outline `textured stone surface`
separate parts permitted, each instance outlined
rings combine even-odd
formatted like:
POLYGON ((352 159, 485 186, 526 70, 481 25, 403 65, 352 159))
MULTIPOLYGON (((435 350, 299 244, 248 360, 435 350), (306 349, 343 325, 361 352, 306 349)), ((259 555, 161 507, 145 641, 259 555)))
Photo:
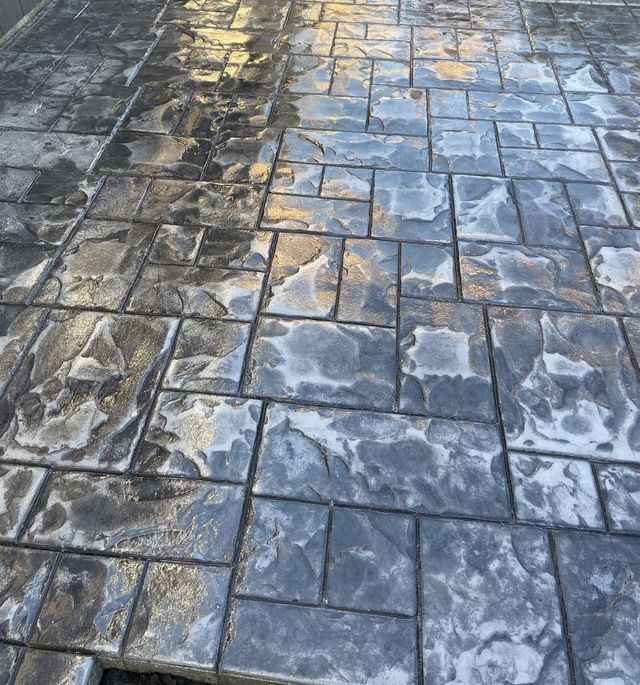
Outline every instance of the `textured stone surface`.
MULTIPOLYGON (((148 672, 141 681, 281 682, 304 685, 639 685, 636 539, 640 533, 640 128, 640 0, 542 1, 526 0, 59 0, 0 47, 0 685, 97 685, 102 666, 148 672)), ((37 0, 7 0, 9 8, 31 9, 37 0)))

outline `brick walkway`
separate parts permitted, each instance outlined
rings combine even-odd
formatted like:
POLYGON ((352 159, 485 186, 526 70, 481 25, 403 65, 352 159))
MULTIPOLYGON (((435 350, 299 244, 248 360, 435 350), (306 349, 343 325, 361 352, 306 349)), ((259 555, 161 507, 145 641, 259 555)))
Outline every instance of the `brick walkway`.
POLYGON ((640 2, 551 3, 509 0, 388 0, 347 3, 298 0, 61 0, 0 53, 0 685, 87 685, 104 664, 226 682, 240 678, 319 685, 639 685, 640 677, 640 209, 640 2))

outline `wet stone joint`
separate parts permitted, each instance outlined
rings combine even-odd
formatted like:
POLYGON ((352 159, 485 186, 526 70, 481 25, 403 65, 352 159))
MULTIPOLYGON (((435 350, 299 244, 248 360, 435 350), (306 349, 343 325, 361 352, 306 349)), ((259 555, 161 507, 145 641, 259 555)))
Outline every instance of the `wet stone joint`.
POLYGON ((304 685, 640 685, 640 0, 58 0, 50 3, 0 46, 0 685, 182 685, 254 683, 304 685))

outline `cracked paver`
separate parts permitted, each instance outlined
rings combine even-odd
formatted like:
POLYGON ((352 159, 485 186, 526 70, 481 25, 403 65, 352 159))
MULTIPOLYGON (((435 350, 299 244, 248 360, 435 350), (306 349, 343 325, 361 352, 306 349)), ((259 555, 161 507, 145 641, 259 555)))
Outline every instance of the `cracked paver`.
POLYGON ((105 666, 169 674, 209 683, 256 682, 327 685, 637 685, 640 680, 640 144, 640 0, 500 0, 374 0, 56 0, 3 43, 0 16, 0 685, 96 685, 105 666))

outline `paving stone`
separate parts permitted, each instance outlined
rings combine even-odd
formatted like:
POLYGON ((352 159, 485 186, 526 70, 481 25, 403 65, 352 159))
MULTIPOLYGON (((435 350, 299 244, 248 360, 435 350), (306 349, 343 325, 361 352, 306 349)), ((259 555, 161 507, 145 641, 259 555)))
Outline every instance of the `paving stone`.
POLYGON ((366 203, 343 200, 276 194, 269 194, 260 226, 264 228, 283 231, 298 231, 320 233, 325 233, 341 236, 348 235, 363 236, 367 235, 369 221, 369 205, 366 203))
POLYGON ((601 142, 604 154, 607 159, 617 161, 627 161, 632 162, 637 160, 640 153, 640 132, 625 130, 613 130, 605 128, 598 128, 596 131, 599 141, 601 142))
POLYGON ((329 512, 327 507, 311 504, 255 498, 252 502, 248 520, 249 524, 244 539, 235 593, 250 596, 318 604, 322 596, 324 561, 326 548, 329 512))
POLYGON ((276 90, 284 72, 286 61, 286 55, 262 53, 250 53, 243 51, 232 51, 229 55, 218 85, 221 92, 245 93, 254 94, 270 94, 276 90))
POLYGON ((481 310, 471 305, 440 302, 425 302, 403 299, 401 305, 399 335, 400 365, 400 408, 406 412, 465 419, 492 421, 495 416, 495 410, 484 324, 481 310))
POLYGON ((468 116, 467 95, 464 90, 446 89, 438 89, 432 88, 428 89, 430 108, 430 112, 433 117, 452 117, 466 119, 468 116))
POLYGON ((55 472, 48 481, 25 535, 26 541, 98 553, 108 551, 152 558, 178 558, 191 561, 231 562, 244 496, 241 487, 188 480, 55 472), (100 508, 101 517, 94 516, 96 506, 100 508))
POLYGON ((327 593, 329 604, 340 607, 364 610, 376 610, 411 615, 416 612, 416 559, 415 522, 414 518, 390 514, 337 509, 333 512, 329 550, 327 593))
POLYGON ((420 59, 413 62, 413 82, 416 87, 427 88, 453 88, 488 91, 496 91, 501 89, 500 76, 497 65, 485 62, 453 61, 441 59, 434 60, 426 59, 420 59))
POLYGON ((481 92, 469 91, 469 108, 472 118, 516 122, 526 121, 536 123, 569 123, 569 117, 565 103, 561 96, 545 94, 525 94, 481 92))
POLYGON ((597 472, 609 525, 614 530, 626 532, 640 532, 640 473, 637 468, 618 465, 597 467, 597 472))
POLYGON ((635 657, 639 646, 640 630, 637 611, 640 569, 640 547, 636 539, 573 533, 557 534, 557 548, 559 569, 568 619, 568 625, 576 668, 576 683, 585 685, 612 674, 622 683, 631 683, 640 676, 640 665, 635 657))
POLYGON ((31 170, 11 169, 4 168, 0 170, 0 200, 5 201, 17 201, 28 188, 37 176, 37 172, 31 170))
POLYGON ((196 259, 205 230, 201 227, 187 226, 177 226, 169 224, 164 224, 158 228, 152 245, 147 257, 150 262, 158 264, 191 265, 196 259))
POLYGON ((9 685, 17 663, 22 650, 15 646, 4 644, 0 644, 0 683, 3 685, 9 685))
POLYGON ((47 130, 54 124, 67 105, 68 100, 62 97, 25 95, 21 94, 6 94, 0 106, 0 126, 15 129, 47 130))
POLYGON ((490 122, 476 121, 466 121, 450 119, 432 119, 432 140, 433 170, 440 172, 467 173, 501 175, 501 169, 494 128, 490 122))
POLYGON ((492 425, 448 420, 326 409, 274 405, 269 407, 257 465, 255 493, 301 498, 310 501, 333 501, 341 503, 435 514, 447 514, 504 519, 509 518, 503 457, 497 429, 492 425))
POLYGON ((132 452, 150 406, 151 396, 176 327, 168 320, 78 312, 59 312, 51 315, 9 386, 2 407, 2 434, 0 438, 0 454, 6 458, 51 465, 79 464, 101 470, 125 470, 130 462, 132 452))
POLYGON ((114 222, 86 220, 81 225, 60 257, 38 294, 36 302, 40 304, 56 304, 93 309, 118 310, 124 302, 140 268, 154 236, 155 226, 141 223, 133 224, 114 222))
POLYGON ((28 640, 38 614, 55 561, 55 553, 40 550, 20 549, 9 547, 0 547, 0 635, 3 639, 24 642, 28 640))
POLYGON ((404 243, 401 249, 401 290, 403 295, 422 298, 445 299, 452 299, 456 297, 457 287, 456 287, 453 249, 449 246, 427 245, 404 243))
POLYGON ((554 66, 563 90, 567 92, 590 93, 607 93, 608 89, 606 80, 601 70, 595 61, 582 56, 575 57, 562 55, 554 57, 554 66))
POLYGON ((552 560, 547 535, 533 528, 508 528, 474 522, 423 520, 420 524, 424 607, 423 631, 424 681, 440 685, 451 681, 451 673, 461 682, 471 682, 479 678, 493 682, 536 682, 570 683, 570 676, 552 560), (497 626, 510 626, 506 633, 497 626))
POLYGON ((114 137, 102 156, 99 166, 99 171, 111 173, 128 173, 136 175, 151 175, 163 177, 198 180, 211 147, 210 142, 187 138, 181 138, 150 133, 120 132, 114 137))
POLYGON ((329 91, 334 63, 331 59, 309 55, 293 55, 289 63, 283 85, 284 90, 291 93, 302 93, 325 94, 329 91))
POLYGON ((640 102, 631 97, 614 95, 596 94, 568 94, 567 99, 570 109, 577 124, 596 126, 626 127, 631 128, 635 126, 640 115, 640 102))
POLYGON ((419 26, 414 29, 414 53, 416 57, 438 58, 445 59, 450 57, 454 59, 458 57, 458 45, 457 36, 455 30, 450 28, 435 28, 424 26, 419 26))
POLYGON ((502 244, 489 245, 476 243, 460 242, 460 265, 463 295, 467 300, 483 301, 524 306, 533 305, 555 308, 575 308, 587 310, 596 310, 596 304, 585 258, 581 253, 571 250, 502 244))
POLYGON ((28 344, 39 327, 47 311, 8 305, 0 305, 0 386, 4 386, 28 344))
POLYGON ((640 449, 636 436, 640 390, 624 340, 616 321, 603 317, 542 311, 495 309, 491 315, 497 379, 507 443, 510 447, 611 460, 634 461, 640 449))
POLYGON ((178 666, 181 673, 212 668, 216 659, 222 632, 230 573, 229 569, 178 564, 152 563, 149 567, 137 607, 133 617, 124 655, 125 662, 142 662, 166 669, 172 665, 178 666), (172 617, 172 621, 166 621, 168 616, 172 617))
POLYGON ((640 239, 635 231, 592 227, 583 227, 582 233, 593 273, 600 295, 604 310, 609 312, 640 313, 640 290, 633 276, 640 265, 640 239))
POLYGON ((40 245, 34 245, 28 246, 12 244, 0 244, 0 302, 19 304, 25 302, 29 295, 33 291, 52 263, 55 256, 55 249, 40 245))
POLYGON ((527 244, 560 248, 580 249, 580 240, 571 206, 563 185, 558 182, 538 180, 516 180, 514 184, 517 201, 519 207, 523 233, 527 244))
POLYGON ((263 311, 273 314, 307 317, 330 318, 334 313, 337 294, 342 241, 337 238, 311 235, 289 234, 280 234, 277 239, 276 246, 262 307, 263 311))
MULTIPOLYGON (((144 90, 136 99, 128 114, 124 129, 132 131, 141 131, 170 134, 175 130, 187 106, 189 99, 189 93, 180 91, 172 88, 152 87, 144 90)), ((182 130, 181 135, 186 133, 182 130)))
MULTIPOLYGON (((380 59, 373 60, 372 83, 376 85, 397 86, 409 86, 411 82, 411 64, 407 61, 403 61, 380 59)), ((385 30, 391 27, 385 26, 385 30)))
POLYGON ((586 461, 549 457, 543 455, 512 452, 509 457, 510 467, 518 519, 543 525, 605 528, 595 483, 590 464, 586 461))
POLYGON ((427 121, 427 99, 424 90, 375 85, 371 91, 371 99, 368 128, 369 132, 406 134, 413 135, 427 135, 428 130, 427 121))
POLYGON ((62 648, 78 648, 114 655, 118 655, 133 606, 138 585, 142 578, 143 562, 111 558, 91 557, 84 555, 64 555, 54 574, 35 627, 33 639, 37 644, 62 648))
POLYGON ((626 61, 603 60, 601 64, 608 80, 616 94, 640 94, 640 83, 638 71, 636 63, 630 60, 626 61))
POLYGON ((535 133, 534 126, 528 123, 508 122, 498 122, 497 125, 498 136, 501 147, 515 147, 534 148, 538 147, 535 133))
POLYGON ((640 188, 640 164, 635 163, 613 162, 611 166, 612 173, 620 191, 625 192, 629 192, 636 193, 640 188))
POLYGON ((605 183, 609 182, 609 174, 599 153, 578 151, 532 150, 506 149, 502 153, 506 173, 510 176, 569 181, 588 181, 605 183))
POLYGON ((598 151, 598 145, 591 129, 585 127, 581 127, 565 124, 537 124, 535 127, 538 139, 542 148, 549 149, 559 149, 593 151, 598 151))
POLYGON ((389 242, 365 240, 346 240, 343 258, 337 318, 342 321, 346 321, 386 326, 395 325, 396 313, 398 269, 398 246, 389 242))
POLYGON ((327 197, 365 201, 370 200, 373 181, 373 171, 368 169, 360 169, 336 167, 325 167, 322 183, 321 192, 321 197, 327 197))
POLYGON ((510 181, 505 179, 467 176, 454 176, 453 187, 456 217, 456 229, 458 238, 505 242, 519 242, 521 234, 519 221, 510 181))
POLYGON ((578 222, 580 224, 622 227, 629 226, 625 215, 623 207, 614 189, 610 186, 605 186, 583 183, 569 183, 566 188, 578 222))
POLYGON ((208 267, 233 268, 263 271, 267 269, 271 247, 274 236, 271 232, 208 229, 201 244, 198 259, 198 265, 208 267))
POLYGON ((358 325, 313 321, 263 318, 259 321, 249 367, 246 389, 250 394, 285 399, 299 399, 311 402, 334 403, 355 407, 386 409, 391 408, 395 391, 395 335, 389 330, 358 325))
POLYGON ((16 539, 25 521, 31 506, 43 483, 47 473, 46 469, 7 464, 0 464, 0 539, 12 541, 16 539))
POLYGON ((88 217, 112 220, 128 221, 133 220, 150 182, 148 178, 118 177, 109 176, 100 189, 88 212, 88 217))
POLYGON ((345 96, 368 97, 370 84, 372 77, 372 64, 369 60, 346 58, 336 58, 335 60, 330 91, 332 95, 341 96, 345 96))
POLYGON ((243 362, 249 339, 250 324, 232 321, 204 321, 186 320, 182 326, 178 335, 175 349, 164 380, 164 387, 192 391, 237 393, 243 366, 243 362))
POLYGON ((92 657, 43 650, 27 649, 14 681, 13 685, 30 685, 34 683, 45 682, 51 685, 91 685, 95 683, 97 671, 95 661, 92 657))
POLYGON ((131 294, 127 308, 128 311, 176 316, 195 316, 242 320, 251 320, 258 308, 260 293, 262 287, 263 275, 254 271, 231 270, 165 265, 148 265, 143 268, 131 294))
POLYGON ((297 127, 346 131, 364 131, 366 126, 367 110, 367 103, 364 98, 338 97, 331 95, 303 94, 281 95, 278 99, 274 110, 273 125, 283 127, 297 127))
POLYGON ((128 106, 137 91, 133 88, 103 84, 89 84, 80 90, 55 122, 54 130, 81 133, 107 134, 111 132, 119 118, 125 114, 128 106))
POLYGON ((445 176, 433 174, 384 171, 377 171, 375 175, 372 215, 372 236, 400 240, 452 242, 452 222, 448 184, 445 176))
POLYGON ((543 55, 524 55, 517 53, 500 53, 499 61, 503 84, 506 91, 529 93, 559 93, 558 82, 548 57, 543 55))
POLYGON ((222 665, 223 672, 248 677, 304 682, 331 682, 337 672, 345 682, 361 683, 380 683, 392 681, 398 685, 412 685, 416 679, 415 624, 407 619, 357 614, 322 608, 298 607, 243 600, 234 603, 231 618, 232 631, 224 655, 222 665))
MULTIPOLYGON (((363 166, 384 169, 397 169, 411 171, 424 171, 428 168, 429 156, 428 142, 421 138, 396 135, 383 135, 370 133, 306 131, 287 130, 284 134, 281 153, 281 158, 289 161, 362 167, 363 166)), ((0 151, 2 148, 2 140, 0 136, 0 151)))
POLYGON ((159 397, 139 448, 133 467, 136 472, 144 474, 177 475, 194 478, 206 478, 241 482, 247 479, 260 412, 260 403, 256 401, 218 397, 212 395, 163 392, 159 397))
POLYGON ((323 167, 317 165, 290 163, 279 162, 276 166, 271 181, 269 189, 271 193, 279 193, 310 196, 317 196, 320 188, 323 167))
POLYGON ((139 218, 144 221, 163 223, 204 225, 220 228, 253 229, 257 223, 262 200, 263 189, 257 186, 239 185, 227 185, 208 183, 186 183, 181 181, 157 179, 151 182, 140 209, 139 218))

